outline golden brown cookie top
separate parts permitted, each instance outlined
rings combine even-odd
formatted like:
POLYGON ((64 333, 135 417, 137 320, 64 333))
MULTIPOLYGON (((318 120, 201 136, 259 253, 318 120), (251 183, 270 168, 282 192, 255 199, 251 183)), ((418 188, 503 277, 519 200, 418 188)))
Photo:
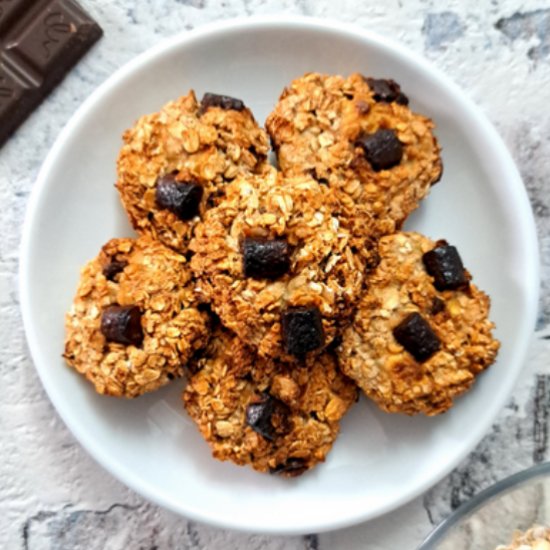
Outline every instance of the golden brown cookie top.
POLYGON ((220 326, 216 329, 204 355, 193 363, 194 374, 190 379, 183 396, 185 407, 210 445, 216 459, 230 460, 239 465, 249 465, 258 471, 276 473, 289 477, 299 475, 323 460, 333 444, 339 429, 339 421, 357 398, 357 387, 338 371, 334 357, 327 352, 303 362, 283 363, 273 359, 263 359, 227 330, 220 326))
POLYGON ((367 215, 359 216, 357 225, 341 221, 338 216, 340 202, 331 189, 306 176, 284 177, 272 170, 262 176, 238 178, 226 188, 226 196, 218 205, 207 212, 202 223, 198 225, 190 249, 195 253, 190 264, 198 280, 197 289, 212 306, 224 323, 263 356, 281 357, 321 350, 333 340, 338 327, 348 319, 361 292, 365 270, 373 259, 373 241, 367 215), (303 330, 306 323, 312 330, 306 335, 303 330))
POLYGON ((64 356, 68 363, 92 382, 99 393, 117 396, 134 397, 157 388, 183 373, 183 368, 194 352, 206 344, 209 334, 209 320, 206 313, 199 311, 190 270, 184 257, 144 235, 138 239, 113 239, 104 246, 98 256, 83 268, 74 302, 66 317, 66 339, 64 356))
POLYGON ((223 194, 225 185, 240 173, 260 173, 266 164, 268 141, 266 134, 257 124, 251 112, 239 100, 207 94, 199 104, 191 90, 187 95, 167 104, 158 112, 141 117, 133 127, 124 133, 124 144, 117 159, 118 177, 117 186, 124 206, 135 229, 140 232, 150 235, 178 251, 185 252, 193 227, 210 205, 215 203, 223 194))
POLYGON ((361 299, 353 323, 344 332, 338 355, 340 367, 385 411, 411 414, 422 413, 429 415, 439 414, 452 407, 452 399, 469 388, 477 375, 494 362, 500 344, 492 336, 493 324, 489 319, 490 298, 474 285, 468 272, 464 269, 455 247, 443 241, 434 242, 418 233, 397 233, 382 238, 379 243, 380 264, 367 277, 367 291, 361 299))
POLYGON ((507 545, 498 545, 495 550, 550 550, 550 528, 542 525, 535 525, 524 532, 520 531, 515 531, 513 535, 513 539, 511 543, 507 545))
POLYGON ((266 121, 266 126, 277 154, 280 169, 286 174, 306 173, 368 207, 372 215, 383 224, 385 233, 391 233, 396 227, 400 227, 408 215, 428 192, 431 185, 438 181, 442 170, 438 144, 433 133, 434 125, 430 119, 412 112, 407 106, 408 101, 396 83, 390 80, 368 79, 357 73, 347 77, 309 73, 292 82, 284 91, 277 105, 266 121))

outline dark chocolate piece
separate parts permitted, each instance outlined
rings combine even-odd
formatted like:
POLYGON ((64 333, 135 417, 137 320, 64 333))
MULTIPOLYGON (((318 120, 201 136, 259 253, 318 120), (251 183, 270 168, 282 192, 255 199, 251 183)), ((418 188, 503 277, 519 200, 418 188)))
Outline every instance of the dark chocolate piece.
POLYGON ((307 353, 323 346, 324 342, 324 334, 321 315, 318 307, 293 307, 287 309, 282 315, 282 333, 287 353, 300 357, 307 353))
POLYGON ((0 4, 0 147, 63 78, 67 73, 102 35, 102 30, 92 18, 73 0, 2 0, 0 4))
POLYGON ((291 457, 284 462, 277 465, 273 468, 269 469, 271 474, 283 475, 289 477, 295 477, 300 475, 304 473, 308 469, 304 459, 296 457, 291 457))
POLYGON ((357 141, 357 145, 361 146, 364 152, 364 156, 371 165, 374 171, 378 171, 391 168, 399 164, 402 158, 403 152, 403 146, 397 137, 396 132, 390 129, 381 129, 372 134, 364 134, 360 135, 357 141))
POLYGON ((110 281, 114 281, 116 276, 123 271, 128 264, 126 261, 122 261, 112 260, 109 264, 105 265, 102 272, 105 277, 110 281))
POLYGON ((200 202, 203 195, 203 190, 202 186, 194 182, 181 182, 176 180, 174 175, 169 174, 160 178, 156 186, 156 191, 155 198, 157 206, 162 209, 168 209, 176 215, 182 220, 190 220, 198 214, 200 202))
POLYGON ((434 286, 439 290, 451 290, 467 286, 469 281, 457 248, 443 241, 433 249, 427 252, 423 256, 423 262, 427 272, 434 278, 434 286))
POLYGON ((282 435, 286 433, 290 430, 290 424, 288 420, 288 407, 282 402, 268 394, 264 393, 260 401, 248 404, 246 411, 246 422, 252 429, 269 441, 273 441, 277 435, 282 435))
POLYGON ((358 100, 356 103, 356 108, 359 113, 363 115, 367 114, 370 110, 370 104, 367 102, 363 100, 358 100))
POLYGON ((104 309, 101 320, 101 331, 107 341, 128 345, 140 346, 144 338, 141 322, 141 312, 138 306, 123 306, 113 305, 104 309))
POLYGON ((245 277, 249 277, 257 279, 265 278, 268 279, 277 279, 289 271, 290 267, 290 250, 287 241, 283 239, 268 239, 254 238, 246 237, 243 242, 243 269, 245 277))
POLYGON ((408 105, 409 101, 408 97, 402 93, 400 85, 392 79, 377 79, 368 77, 364 79, 372 90, 375 101, 388 103, 395 102, 402 105, 408 105))
POLYGON ((218 107, 225 110, 232 110, 241 111, 245 109, 245 105, 243 101, 239 99, 224 95, 220 95, 211 93, 205 93, 202 99, 199 111, 199 115, 204 113, 209 107, 218 107))
POLYGON ((0 33, 11 23, 24 11, 26 7, 30 7, 33 1, 27 0, 0 0, 0 33))
POLYGON ((435 315, 445 310, 445 302, 439 298, 435 297, 432 302, 431 313, 433 315, 435 315))
POLYGON ((418 362, 424 362, 440 349, 440 340, 434 332, 429 324, 419 313, 415 312, 410 314, 398 325, 394 328, 393 333, 398 343, 402 345, 418 362))

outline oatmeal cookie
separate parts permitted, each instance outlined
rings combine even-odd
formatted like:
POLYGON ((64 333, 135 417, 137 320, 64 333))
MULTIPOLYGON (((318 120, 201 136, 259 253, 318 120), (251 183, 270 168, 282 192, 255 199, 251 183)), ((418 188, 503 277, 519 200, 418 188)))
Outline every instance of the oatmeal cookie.
POLYGON ((84 267, 74 302, 66 317, 66 340, 64 357, 69 364, 93 383, 98 393, 122 397, 134 397, 161 387, 170 380, 182 375, 183 368, 195 351, 205 346, 210 332, 208 315, 197 308, 190 271, 185 258, 146 236, 136 239, 114 239, 105 244, 98 256, 84 267))
POLYGON ((206 93, 200 104, 192 91, 187 95, 165 105, 159 112, 141 117, 134 127, 124 133, 124 143, 118 158, 118 177, 117 186, 124 206, 135 229, 141 233, 150 235, 178 251, 185 252, 194 226, 210 205, 216 202, 223 193, 224 185, 240 173, 258 173, 267 165, 268 140, 264 131, 258 126, 251 113, 240 100, 206 93))
POLYGON ((250 465, 257 471, 275 473, 289 477, 299 475, 325 459, 339 431, 339 421, 357 398, 357 387, 338 371, 333 355, 327 352, 303 362, 283 363, 273 359, 263 359, 226 329, 219 327, 215 331, 204 355, 193 363, 195 374, 191 377, 183 395, 184 405, 213 451, 213 456, 220 460, 230 460, 239 465, 250 465))
POLYGON ((414 113, 407 107, 408 100, 395 81, 366 78, 359 74, 353 74, 347 78, 311 73, 293 81, 283 92, 277 105, 266 121, 266 126, 277 154, 280 169, 286 174, 306 173, 368 207, 370 212, 383 224, 383 231, 387 234, 400 227, 409 214, 429 192, 430 186, 439 180, 442 170, 439 147, 433 132, 434 125, 430 119, 414 113))
POLYGON ((476 377, 495 360, 500 343, 492 337, 493 323, 488 319, 490 298, 470 282, 471 276, 464 268, 456 248, 443 241, 434 242, 418 233, 397 233, 379 240, 380 263, 367 278, 367 291, 361 299, 353 322, 344 332, 338 355, 340 367, 350 377, 385 411, 412 414, 421 413, 431 415, 442 413, 451 407, 453 398, 469 389, 476 377))
POLYGON ((198 279, 197 290, 220 317, 223 323, 249 345, 257 349, 262 356, 284 358, 321 350, 333 340, 339 327, 346 323, 361 292, 365 270, 375 258, 370 226, 366 214, 355 218, 355 224, 342 224, 338 217, 339 201, 330 189, 305 176, 284 179, 273 169, 262 176, 238 178, 226 188, 226 197, 215 207, 209 210, 197 228, 189 249, 194 253, 190 265, 198 279))
POLYGON ((496 550, 550 550, 550 528, 540 525, 536 525, 524 532, 518 531, 514 532, 513 541, 508 545, 500 545, 496 547, 496 550))

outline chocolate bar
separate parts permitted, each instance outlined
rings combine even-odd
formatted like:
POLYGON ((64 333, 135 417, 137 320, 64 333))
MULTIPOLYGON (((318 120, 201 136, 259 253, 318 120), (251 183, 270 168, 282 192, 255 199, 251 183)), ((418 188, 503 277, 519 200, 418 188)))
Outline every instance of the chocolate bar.
POLYGON ((102 35, 102 31, 98 24, 73 0, 0 0, 0 147, 63 78, 67 73, 102 35))

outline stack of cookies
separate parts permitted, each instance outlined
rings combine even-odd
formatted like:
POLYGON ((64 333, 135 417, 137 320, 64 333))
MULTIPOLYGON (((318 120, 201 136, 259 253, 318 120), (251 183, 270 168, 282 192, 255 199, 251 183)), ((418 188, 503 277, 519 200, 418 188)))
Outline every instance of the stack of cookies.
POLYGON ((110 240, 83 270, 77 294, 66 321, 65 359, 103 394, 133 398, 185 375, 184 405, 217 458, 286 476, 297 476, 325 459, 337 436, 340 420, 357 400, 359 388, 385 412, 435 415, 450 409, 454 397, 469 389, 478 374, 493 362, 499 348, 489 318, 489 297, 474 286, 456 248, 447 242, 401 231, 402 224, 441 176, 442 166, 432 121, 409 110, 407 98, 396 82, 353 74, 347 78, 310 73, 289 84, 262 129, 241 100, 208 93, 198 102, 193 92, 144 117, 126 132, 118 161, 117 188, 138 238, 110 240), (269 136, 277 157, 278 170, 268 163, 269 136))

